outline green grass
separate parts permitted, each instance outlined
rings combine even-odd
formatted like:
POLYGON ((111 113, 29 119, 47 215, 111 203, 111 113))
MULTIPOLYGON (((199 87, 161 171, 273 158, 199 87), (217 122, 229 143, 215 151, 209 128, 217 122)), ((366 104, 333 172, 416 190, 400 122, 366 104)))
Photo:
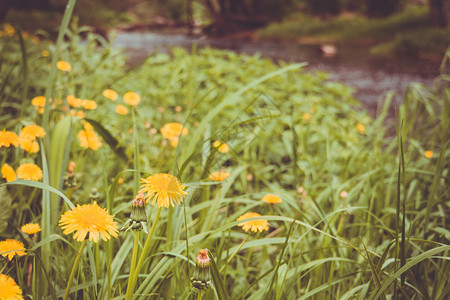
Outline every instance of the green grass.
POLYGON ((329 20, 324 20, 310 16, 294 14, 291 18, 280 23, 274 23, 259 31, 256 36, 259 38, 289 41, 295 40, 320 43, 329 42, 344 43, 350 41, 369 40, 375 45, 370 52, 375 55, 406 55, 416 56, 420 53, 430 54, 442 58, 450 42, 450 33, 449 29, 433 28, 429 23, 429 14, 427 6, 409 6, 404 11, 387 18, 369 19, 359 15, 351 16, 342 16, 329 20))
MULTIPOLYGON (((49 41, 34 42, 26 37, 21 45, 16 35, 0 37, 0 97, 1 127, 19 133, 24 124, 42 124, 48 115, 48 146, 59 155, 44 155, 50 150, 44 141, 38 154, 29 154, 18 148, 1 148, 1 161, 16 168, 25 161, 33 161, 44 170, 44 182, 18 181, 0 185, 1 201, 5 208, 0 215, 0 239, 13 238, 24 241, 29 254, 10 262, 2 258, 2 272, 15 279, 26 295, 39 299, 53 299, 63 296, 80 243, 62 233, 55 220, 43 219, 46 214, 59 216, 73 205, 97 202, 113 214, 120 227, 128 219, 137 188, 137 178, 162 172, 174 174, 186 185, 188 194, 182 206, 162 210, 138 277, 134 299, 164 298, 195 299, 197 295, 190 282, 199 248, 207 248, 214 257, 211 272, 214 288, 204 293, 204 299, 377 299, 389 298, 443 299, 448 295, 449 239, 448 221, 449 121, 450 94, 447 75, 439 76, 433 86, 412 85, 403 97, 395 122, 389 118, 391 94, 380 107, 376 118, 372 118, 353 97, 351 88, 328 80, 325 74, 308 72, 306 64, 293 65, 209 48, 189 51, 174 47, 169 54, 154 54, 132 70, 126 70, 124 55, 95 34, 88 33, 86 42, 82 44, 80 36, 87 28, 72 26, 59 48, 49 41), (97 151, 81 148, 77 136, 82 127, 82 119, 70 116, 67 95, 96 100, 99 108, 84 112, 104 144, 97 151), (236 218, 248 212, 258 212, 270 225, 270 230, 259 233, 245 233, 236 218), (181 122, 189 131, 174 148, 158 131, 169 122, 181 122), (117 114, 115 109, 127 91, 137 92, 142 100, 131 118, 132 106, 127 116, 117 114), (47 223, 47 233, 34 242, 20 232, 20 227, 27 222, 47 223), (30 103, 31 98, 43 94, 47 85, 53 102, 44 116, 39 114, 30 103), (223 168, 230 172, 230 177, 219 184, 208 179, 209 174, 223 168), (271 205, 260 200, 267 193, 279 195, 284 203, 271 205), (57 71, 52 61, 66 60, 73 67, 71 72, 57 71), (76 162, 73 185, 68 185, 67 161, 76 162), (115 101, 107 100, 101 93, 111 87, 121 96, 115 101), (231 150, 223 154, 211 145, 217 140, 226 142, 231 150), (40 262, 46 247, 51 249, 50 264, 40 262), (60 175, 62 165, 67 184, 52 181, 60 175), (435 152, 430 159, 423 156, 426 149, 435 152), (50 50, 50 57, 40 56, 43 49, 50 50), (61 199, 51 202, 50 194, 59 195, 61 199), (33 284, 26 284, 29 273, 33 284), (397 136, 391 135, 397 126, 397 136)), ((135 234, 122 232, 109 242, 87 243, 72 285, 72 297, 91 299, 123 299, 126 292, 135 234)), ((147 203, 149 226, 153 224, 158 208, 147 203)), ((147 236, 141 232, 138 245, 141 252, 147 236)))

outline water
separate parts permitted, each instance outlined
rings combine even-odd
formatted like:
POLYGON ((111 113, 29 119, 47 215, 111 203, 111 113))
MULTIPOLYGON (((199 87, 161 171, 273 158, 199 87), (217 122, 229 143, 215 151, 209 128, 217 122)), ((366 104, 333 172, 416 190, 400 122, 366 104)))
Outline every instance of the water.
POLYGON ((317 45, 307 45, 287 44, 268 42, 255 42, 244 40, 220 39, 180 34, 164 34, 149 32, 123 32, 118 34, 114 42, 114 46, 123 48, 129 56, 129 64, 134 65, 145 59, 150 54, 156 51, 168 52, 170 47, 181 46, 191 50, 193 42, 197 44, 198 48, 207 47, 230 50, 244 54, 258 54, 263 57, 290 62, 308 62, 307 70, 313 71, 320 70, 330 73, 330 80, 341 82, 355 89, 354 95, 373 115, 376 111, 377 103, 384 98, 388 91, 396 91, 396 97, 393 103, 399 103, 407 86, 414 82, 419 82, 429 86, 438 72, 438 64, 433 64, 425 61, 402 59, 391 60, 375 59, 368 54, 369 49, 363 46, 347 45, 338 46, 337 56, 327 58, 323 56, 317 45))

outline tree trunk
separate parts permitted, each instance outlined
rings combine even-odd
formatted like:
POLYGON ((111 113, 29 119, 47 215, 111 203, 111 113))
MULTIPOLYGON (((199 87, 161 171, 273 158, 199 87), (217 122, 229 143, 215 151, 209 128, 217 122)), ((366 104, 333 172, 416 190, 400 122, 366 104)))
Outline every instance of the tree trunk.
POLYGON ((432 25, 442 27, 448 27, 450 24, 450 0, 429 0, 430 21, 432 25))

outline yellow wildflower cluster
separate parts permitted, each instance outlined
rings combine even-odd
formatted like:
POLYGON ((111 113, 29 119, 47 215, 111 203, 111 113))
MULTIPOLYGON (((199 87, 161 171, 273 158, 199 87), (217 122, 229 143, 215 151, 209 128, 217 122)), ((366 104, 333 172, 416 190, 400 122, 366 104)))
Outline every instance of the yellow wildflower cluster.
POLYGON ((77 137, 80 142, 80 146, 85 149, 99 150, 101 143, 99 138, 93 129, 92 125, 86 122, 85 124, 84 122, 84 129, 79 132, 77 136, 77 137))

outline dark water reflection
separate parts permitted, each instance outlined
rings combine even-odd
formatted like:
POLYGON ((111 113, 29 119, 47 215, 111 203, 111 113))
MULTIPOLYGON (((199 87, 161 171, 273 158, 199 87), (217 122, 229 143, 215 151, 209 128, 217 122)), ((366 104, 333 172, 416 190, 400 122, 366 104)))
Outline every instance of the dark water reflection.
POLYGON ((197 44, 198 48, 209 47, 232 50, 238 53, 249 54, 258 54, 263 57, 290 62, 308 62, 307 70, 320 70, 330 73, 330 80, 338 81, 355 88, 354 96, 366 106, 370 112, 374 113, 378 101, 385 96, 387 92, 392 90, 397 92, 396 102, 401 101, 401 96, 408 85, 414 82, 418 82, 430 85, 433 79, 438 73, 438 64, 422 61, 403 59, 391 60, 375 59, 369 56, 367 47, 359 46, 339 46, 337 55, 330 58, 324 58, 317 45, 306 45, 286 44, 267 42, 254 42, 243 40, 217 39, 177 34, 161 34, 149 32, 123 32, 116 35, 114 46, 124 48, 129 57, 129 64, 134 65, 146 58, 153 51, 168 52, 170 47, 179 46, 191 49, 193 42, 197 44))

